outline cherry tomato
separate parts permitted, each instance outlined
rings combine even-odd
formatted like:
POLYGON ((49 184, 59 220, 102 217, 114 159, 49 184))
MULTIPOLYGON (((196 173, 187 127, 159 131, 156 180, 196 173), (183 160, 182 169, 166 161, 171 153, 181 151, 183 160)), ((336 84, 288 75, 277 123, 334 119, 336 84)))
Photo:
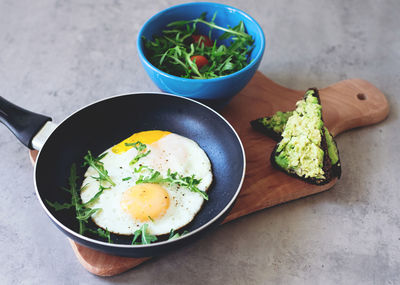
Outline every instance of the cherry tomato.
POLYGON ((213 43, 209 37, 204 35, 192 35, 192 40, 193 38, 194 43, 199 43, 199 44, 203 43, 205 47, 209 47, 213 46, 213 43))
POLYGON ((191 56, 190 59, 196 63, 198 69, 200 69, 204 66, 208 64, 208 61, 206 57, 199 55, 195 55, 197 56, 191 56))

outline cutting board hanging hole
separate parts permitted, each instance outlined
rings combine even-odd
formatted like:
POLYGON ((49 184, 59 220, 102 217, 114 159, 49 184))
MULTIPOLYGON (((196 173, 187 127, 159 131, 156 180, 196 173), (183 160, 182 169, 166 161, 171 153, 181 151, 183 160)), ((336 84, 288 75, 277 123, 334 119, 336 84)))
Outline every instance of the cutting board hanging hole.
POLYGON ((359 100, 363 101, 367 99, 367 96, 363 93, 359 93, 356 95, 359 100))

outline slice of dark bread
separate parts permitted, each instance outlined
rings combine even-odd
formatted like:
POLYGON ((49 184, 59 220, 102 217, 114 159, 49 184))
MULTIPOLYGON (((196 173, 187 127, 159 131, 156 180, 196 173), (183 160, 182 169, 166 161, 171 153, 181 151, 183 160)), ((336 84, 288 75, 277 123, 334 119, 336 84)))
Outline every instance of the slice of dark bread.
POLYGON ((325 126, 324 128, 325 132, 325 136, 330 136, 334 148, 333 150, 335 153, 335 155, 331 155, 328 150, 328 154, 331 160, 332 166, 332 172, 334 177, 340 178, 341 176, 341 165, 339 151, 337 144, 332 135, 325 126))
MULTIPOLYGON (((320 131, 321 141, 319 147, 323 152, 322 170, 324 177, 305 177, 308 175, 300 175, 296 173, 296 169, 285 168, 277 162, 281 158, 277 158, 283 150, 279 150, 280 143, 282 142, 282 133, 279 132, 279 129, 273 128, 265 124, 265 119, 264 121, 260 118, 251 122, 251 124, 255 129, 264 133, 275 139, 279 138, 280 140, 274 149, 271 155, 271 161, 272 165, 288 174, 301 179, 309 183, 320 185, 326 184, 336 177, 340 177, 341 173, 341 168, 339 156, 336 143, 323 124, 322 114, 322 110, 321 108, 320 117, 316 120, 322 120, 322 124, 320 131), (336 156, 328 154, 327 134, 328 134, 332 144, 336 149, 336 156), (336 163, 332 163, 331 157, 338 160, 336 163)), ((318 91, 316 88, 311 88, 307 91, 303 100, 305 101, 310 94, 317 98, 319 106, 321 104, 318 91)), ((302 118, 299 113, 300 121, 302 118)), ((286 128, 286 124, 283 130, 283 132, 286 128)))

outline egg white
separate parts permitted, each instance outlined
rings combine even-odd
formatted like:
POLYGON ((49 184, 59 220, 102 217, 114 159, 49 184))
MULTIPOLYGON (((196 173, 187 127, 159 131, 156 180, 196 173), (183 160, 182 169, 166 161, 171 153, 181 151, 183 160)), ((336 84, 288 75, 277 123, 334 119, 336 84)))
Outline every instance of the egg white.
MULTIPOLYGON (((160 235, 169 233, 171 229, 176 230, 190 223, 201 208, 204 201, 203 197, 198 193, 192 192, 188 188, 165 184, 160 185, 169 193, 170 204, 164 216, 153 221, 143 222, 133 219, 131 215, 122 210, 120 203, 124 192, 131 187, 135 185, 140 175, 148 176, 148 172, 144 169, 142 173, 134 173, 134 169, 142 165, 158 171, 165 177, 169 169, 184 176, 190 176, 195 175, 195 179, 201 179, 201 183, 197 186, 200 190, 207 191, 211 184, 213 177, 211 169, 211 163, 206 154, 196 142, 177 134, 171 133, 148 145, 146 151, 150 150, 150 154, 140 159, 134 166, 128 164, 139 152, 134 148, 119 154, 114 153, 110 148, 105 151, 107 155, 101 160, 110 177, 117 186, 112 186, 103 181, 103 186, 112 188, 103 191, 99 199, 90 205, 91 208, 98 208, 102 209, 92 216, 93 221, 99 226, 113 233, 126 235, 130 235, 147 223, 150 235, 160 235), (133 177, 129 180, 122 181, 127 177, 133 177)), ((90 200, 99 191, 99 182, 93 177, 98 177, 97 172, 90 166, 85 174, 85 178, 82 185, 81 198, 84 203, 90 200)))

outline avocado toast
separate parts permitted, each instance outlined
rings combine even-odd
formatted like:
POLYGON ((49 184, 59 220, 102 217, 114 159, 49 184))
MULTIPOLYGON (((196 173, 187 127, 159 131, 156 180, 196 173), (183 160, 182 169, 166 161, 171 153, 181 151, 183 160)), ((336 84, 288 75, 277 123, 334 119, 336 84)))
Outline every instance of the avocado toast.
POLYGON ((341 173, 341 166, 337 146, 332 136, 324 125, 322 118, 322 109, 317 88, 311 88, 306 93, 303 99, 297 102, 297 107, 295 111, 283 112, 278 112, 271 117, 260 118, 250 122, 253 128, 271 137, 276 140, 280 140, 271 155, 271 163, 279 169, 291 175, 302 179, 310 183, 321 185, 327 183, 335 177, 340 177, 341 173))

